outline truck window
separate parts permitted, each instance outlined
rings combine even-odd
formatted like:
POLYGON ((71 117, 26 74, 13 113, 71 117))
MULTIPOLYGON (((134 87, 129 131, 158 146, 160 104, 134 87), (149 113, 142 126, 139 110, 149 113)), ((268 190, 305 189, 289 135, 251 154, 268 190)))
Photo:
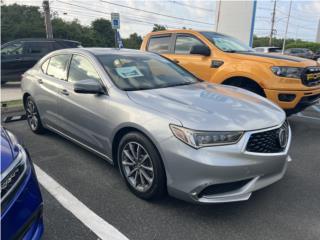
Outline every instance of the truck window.
POLYGON ((175 53, 178 54, 189 54, 192 47, 196 45, 204 45, 202 42, 194 37, 190 36, 177 36, 175 46, 175 53))
POLYGON ((158 36, 150 38, 148 45, 148 51, 152 52, 161 53, 168 53, 169 51, 170 42, 171 36, 167 35, 165 36, 158 36))

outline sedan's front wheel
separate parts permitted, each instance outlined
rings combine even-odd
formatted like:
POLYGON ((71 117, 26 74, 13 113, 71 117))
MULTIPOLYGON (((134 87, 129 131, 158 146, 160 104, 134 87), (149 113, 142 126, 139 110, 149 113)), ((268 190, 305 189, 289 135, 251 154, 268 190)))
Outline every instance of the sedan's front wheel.
POLYGON ((121 173, 125 180, 127 185, 132 192, 139 197, 145 199, 153 199, 162 197, 166 190, 166 184, 164 168, 160 156, 152 142, 142 134, 138 132, 127 133, 121 140, 118 149, 118 162, 121 173))
POLYGON ((29 125, 31 130, 35 133, 40 134, 38 133, 43 133, 45 130, 43 126, 42 125, 39 113, 35 103, 32 97, 30 96, 28 96, 24 104, 25 109, 28 123, 29 125))

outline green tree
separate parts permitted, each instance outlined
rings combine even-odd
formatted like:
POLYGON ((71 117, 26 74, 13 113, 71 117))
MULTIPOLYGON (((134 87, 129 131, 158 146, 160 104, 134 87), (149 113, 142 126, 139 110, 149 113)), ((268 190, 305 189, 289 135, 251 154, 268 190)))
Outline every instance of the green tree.
POLYGON ((114 47, 115 45, 115 32, 112 28, 111 23, 110 21, 102 18, 98 19, 97 19, 92 22, 91 25, 93 32, 96 46, 105 47, 114 47))
POLYGON ((158 24, 154 24, 152 32, 161 31, 162 30, 166 30, 167 29, 166 26, 158 24))
POLYGON ((19 38, 40 38, 45 37, 45 30, 43 17, 39 11, 39 7, 20 5, 14 4, 12 5, 5 5, 1 6, 1 43, 7 42, 19 38))
POLYGON ((123 39, 123 43, 125 48, 138 49, 140 49, 140 46, 143 40, 141 36, 140 36, 136 33, 134 33, 130 35, 129 38, 125 39, 123 39))

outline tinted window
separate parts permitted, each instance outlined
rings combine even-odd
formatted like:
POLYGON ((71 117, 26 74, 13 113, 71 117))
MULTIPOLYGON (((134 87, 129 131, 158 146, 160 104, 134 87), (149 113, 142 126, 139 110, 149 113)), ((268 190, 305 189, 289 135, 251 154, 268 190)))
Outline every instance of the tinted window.
POLYGON ((201 41, 193 37, 189 36, 177 36, 176 40, 175 49, 175 53, 180 54, 189 54, 192 47, 196 45, 204 45, 201 41))
POLYGON ((6 46, 1 49, 1 55, 9 56, 10 55, 21 55, 23 52, 23 44, 20 42, 15 42, 17 43, 13 43, 6 46))
POLYGON ((46 74, 48 66, 50 59, 46 60, 41 66, 41 68, 44 74, 45 72, 46 74))
POLYGON ((99 81, 101 79, 92 65, 87 59, 83 57, 78 55, 74 55, 72 58, 70 65, 69 73, 68 77, 68 81, 72 82, 76 82, 81 80, 92 79, 99 81))
POLYGON ((29 42, 31 43, 26 43, 26 54, 37 54, 44 55, 49 52, 52 51, 52 43, 50 42, 29 42))
POLYGON ((269 48, 269 52, 280 52, 283 50, 280 48, 269 48))
POLYGON ((109 75, 116 86, 123 90, 129 91, 151 89, 169 87, 196 83, 198 80, 188 72, 163 57, 153 54, 143 54, 131 54, 123 55, 117 54, 99 55, 98 57, 103 65, 104 68, 109 75))
POLYGON ((169 50, 170 40, 171 36, 164 36, 160 37, 153 37, 149 40, 148 51, 160 53, 165 53, 169 52, 169 50))
POLYGON ((47 74, 61 80, 66 80, 67 72, 67 67, 70 56, 68 55, 57 55, 53 57, 50 60, 47 70, 47 74))

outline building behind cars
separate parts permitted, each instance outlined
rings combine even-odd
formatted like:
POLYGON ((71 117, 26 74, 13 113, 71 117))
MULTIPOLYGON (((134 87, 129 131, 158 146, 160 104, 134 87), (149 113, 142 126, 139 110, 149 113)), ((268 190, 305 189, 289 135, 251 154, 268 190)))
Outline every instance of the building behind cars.
POLYGON ((311 105, 316 103, 320 98, 320 64, 312 60, 278 54, 256 52, 253 49, 234 38, 226 35, 207 31, 185 30, 167 30, 150 33, 145 37, 141 46, 141 50, 158 53, 170 59, 191 72, 199 78, 211 82, 240 87, 265 97, 272 101, 281 107, 289 114, 296 113, 311 105))
POLYGON ((315 54, 310 49, 304 48, 291 48, 286 50, 285 49, 285 54, 298 57, 310 59, 315 59, 315 54))
POLYGON ((70 48, 79 47, 80 43, 76 41, 59 39, 42 39, 31 38, 27 39, 19 39, 6 43, 1 46, 1 85, 9 81, 20 81, 23 73, 30 68, 41 58, 48 53, 55 50, 66 48, 70 48))

